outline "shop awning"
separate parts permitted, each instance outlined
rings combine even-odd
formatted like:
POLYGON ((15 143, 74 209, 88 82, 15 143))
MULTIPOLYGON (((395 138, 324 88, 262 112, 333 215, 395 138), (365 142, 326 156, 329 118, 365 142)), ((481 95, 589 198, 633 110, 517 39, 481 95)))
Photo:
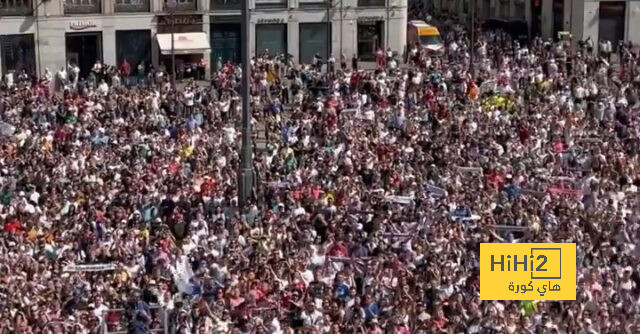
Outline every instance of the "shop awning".
MULTIPOLYGON (((210 45, 207 36, 204 32, 196 32, 192 33, 174 33, 174 48, 175 54, 197 54, 206 52, 210 50, 210 45)), ((162 55, 169 55, 172 53, 171 44, 171 34, 157 34, 157 39, 162 55)))

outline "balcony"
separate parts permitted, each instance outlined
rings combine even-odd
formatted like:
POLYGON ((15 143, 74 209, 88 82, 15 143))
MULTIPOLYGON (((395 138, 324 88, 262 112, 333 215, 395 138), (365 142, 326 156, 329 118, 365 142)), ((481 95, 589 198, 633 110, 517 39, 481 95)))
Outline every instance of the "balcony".
POLYGON ((386 0, 358 0, 358 7, 385 7, 386 5, 386 0))
POLYGON ((33 14, 33 8, 31 0, 0 0, 0 16, 29 16, 33 14))
POLYGON ((197 11, 197 2, 194 0, 176 0, 173 5, 170 1, 165 0, 164 3, 164 10, 168 12, 172 11, 176 12, 197 11))
POLYGON ((116 0, 114 8, 115 12, 121 13, 142 12, 149 12, 150 7, 149 4, 149 0, 116 0))
POLYGON ((88 14, 101 13, 101 0, 65 0, 64 5, 64 14, 88 14))
POLYGON ((211 10, 237 10, 241 9, 241 1, 239 0, 211 0, 210 7, 211 5, 211 10))

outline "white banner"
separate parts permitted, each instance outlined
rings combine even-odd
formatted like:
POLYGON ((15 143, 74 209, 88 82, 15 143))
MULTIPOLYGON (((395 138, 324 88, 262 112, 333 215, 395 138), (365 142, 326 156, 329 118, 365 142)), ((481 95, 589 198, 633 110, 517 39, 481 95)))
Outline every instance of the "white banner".
POLYGON ((194 275, 190 264, 185 256, 183 256, 176 261, 175 267, 172 267, 171 270, 174 280, 174 281, 180 292, 185 293, 190 295, 194 294, 193 285, 189 282, 194 275))
POLYGON ((413 196, 400 196, 394 195, 396 196, 387 196, 386 199, 388 201, 399 204, 403 204, 404 205, 409 204, 413 202, 414 198, 413 196))
POLYGON ((101 263, 99 264, 72 264, 68 265, 64 268, 64 272, 90 272, 111 271, 118 269, 118 264, 112 263, 101 263))

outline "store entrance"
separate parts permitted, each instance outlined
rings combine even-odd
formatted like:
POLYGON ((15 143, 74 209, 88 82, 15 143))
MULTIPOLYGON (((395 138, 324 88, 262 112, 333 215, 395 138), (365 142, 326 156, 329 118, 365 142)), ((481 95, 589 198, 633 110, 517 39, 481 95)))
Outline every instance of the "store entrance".
POLYGON ((552 10, 553 16, 553 39, 556 40, 558 39, 558 32, 565 31, 564 26, 564 0, 554 0, 553 3, 553 12, 552 10))
POLYGON ((80 77, 86 78, 97 60, 102 60, 102 32, 91 32, 89 33, 66 33, 66 58, 68 63, 78 65, 80 72, 80 77))
POLYGON ((541 0, 531 0, 531 38, 541 36, 542 30, 542 11, 541 0))
MULTIPOLYGON (((198 66, 204 56, 201 54, 175 54, 176 70, 176 80, 180 81, 185 79, 204 80, 205 78, 205 73, 203 68, 198 66)), ((161 61, 168 74, 172 72, 172 59, 171 55, 163 55, 161 61)))
POLYGON ((612 51, 616 52, 620 41, 625 40, 625 32, 626 22, 625 18, 626 8, 626 3, 623 1, 607 1, 600 3, 599 18, 599 39, 610 41, 612 45, 612 51))
POLYGON ((357 28, 357 37, 358 43, 357 42, 358 59, 365 61, 374 61, 377 48, 381 46, 384 21, 374 21, 372 22, 359 22, 357 28))
POLYGON ((229 61, 237 65, 240 61, 241 35, 241 27, 240 23, 217 23, 211 25, 211 41, 212 51, 211 53, 212 67, 219 71, 218 64, 218 60, 220 61, 220 65, 223 65, 229 61))

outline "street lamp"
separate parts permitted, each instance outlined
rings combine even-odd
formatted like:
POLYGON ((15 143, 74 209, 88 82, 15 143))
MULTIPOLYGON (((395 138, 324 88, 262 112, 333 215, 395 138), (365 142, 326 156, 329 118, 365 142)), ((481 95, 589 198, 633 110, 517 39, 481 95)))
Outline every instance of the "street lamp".
POLYGON ((327 20, 327 34, 326 59, 327 73, 329 70, 329 60, 331 53, 332 40, 331 36, 332 26, 331 13, 332 1, 334 0, 326 0, 327 2, 326 12, 327 20))
POLYGON ((475 59, 475 36, 476 14, 476 0, 470 0, 470 19, 471 23, 470 32, 470 51, 469 55, 470 61, 469 71, 473 79, 475 80, 475 67, 474 63, 475 59))
POLYGON ((241 49, 242 73, 242 86, 241 90, 242 106, 242 141, 240 153, 241 162, 237 177, 238 177, 238 206, 240 210, 246 205, 252 193, 254 182, 253 176, 252 157, 253 146, 251 132, 251 117, 250 94, 251 70, 251 61, 250 50, 251 46, 250 37, 250 25, 249 0, 242 0, 241 15, 241 37, 244 43, 241 49))
POLYGON ((167 9, 169 10, 171 25, 171 32, 170 30, 171 36, 171 79, 172 87, 176 88, 175 87, 176 70, 175 57, 175 43, 174 39, 175 25, 174 14, 177 4, 176 0, 166 0, 167 9))

